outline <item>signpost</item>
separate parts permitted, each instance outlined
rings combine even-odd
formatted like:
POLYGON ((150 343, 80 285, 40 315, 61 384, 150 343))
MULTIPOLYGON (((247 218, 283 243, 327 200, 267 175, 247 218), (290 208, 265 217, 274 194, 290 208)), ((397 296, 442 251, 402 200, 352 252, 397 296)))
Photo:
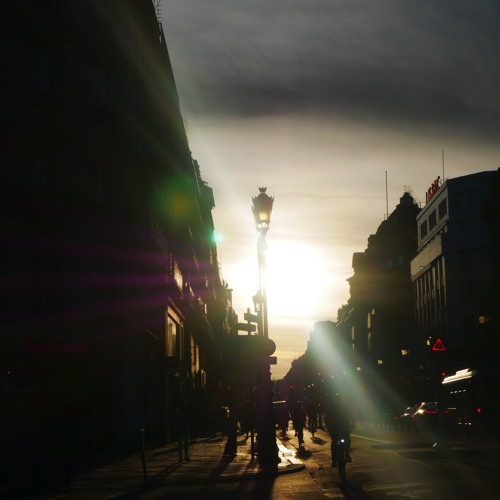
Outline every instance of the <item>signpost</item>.
POLYGON ((247 331, 248 333, 255 332, 256 330, 256 326, 255 324, 247 323, 237 323, 237 329, 240 330, 247 331))

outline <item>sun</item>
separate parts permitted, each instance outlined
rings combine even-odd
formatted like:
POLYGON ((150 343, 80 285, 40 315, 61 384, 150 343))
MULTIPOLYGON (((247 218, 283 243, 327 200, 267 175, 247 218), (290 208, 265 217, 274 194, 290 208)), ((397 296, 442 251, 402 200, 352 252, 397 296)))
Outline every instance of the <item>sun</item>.
POLYGON ((332 275, 328 267, 329 261, 314 247, 291 241, 280 241, 269 244, 266 255, 266 284, 268 300, 268 311, 271 316, 290 320, 314 317, 320 314, 327 289, 332 286, 332 275))
MULTIPOLYGON (((340 280, 335 269, 335 257, 318 247, 291 240, 271 240, 268 244, 265 256, 266 262, 265 282, 267 294, 268 314, 270 324, 297 328, 298 324, 310 323, 331 317, 333 313, 332 309, 340 280)), ((249 252, 243 259, 224 266, 224 274, 233 292, 233 306, 242 322, 245 311, 254 311, 253 297, 259 289, 257 252, 249 252)))

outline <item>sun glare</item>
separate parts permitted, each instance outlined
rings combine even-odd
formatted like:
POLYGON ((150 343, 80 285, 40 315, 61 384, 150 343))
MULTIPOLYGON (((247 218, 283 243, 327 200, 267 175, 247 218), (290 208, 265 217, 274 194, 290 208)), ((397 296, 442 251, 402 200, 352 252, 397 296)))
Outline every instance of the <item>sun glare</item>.
POLYGON ((331 274, 327 268, 327 261, 315 248, 293 242, 273 242, 267 249, 267 265, 266 280, 269 312, 272 316, 286 319, 314 317, 320 301, 324 299, 325 291, 331 284, 331 274))
MULTIPOLYGON (((337 277, 332 256, 325 256, 320 249, 305 244, 292 241, 273 241, 268 243, 266 254, 266 272, 265 277, 267 293, 268 311, 270 324, 297 328, 301 325, 307 324, 305 331, 317 320, 332 319, 338 305, 335 301, 338 285, 341 280, 337 277)), ((228 277, 230 288, 234 290, 233 297, 233 305, 241 321, 248 307, 252 312, 254 308, 252 297, 259 289, 257 251, 255 255, 249 254, 247 259, 224 267, 224 276, 228 277)))

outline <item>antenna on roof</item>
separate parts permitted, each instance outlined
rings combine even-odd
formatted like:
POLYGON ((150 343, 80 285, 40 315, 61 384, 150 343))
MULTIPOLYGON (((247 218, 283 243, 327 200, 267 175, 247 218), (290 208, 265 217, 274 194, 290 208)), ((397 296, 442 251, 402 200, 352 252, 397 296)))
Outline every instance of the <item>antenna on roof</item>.
POLYGON ((442 151, 442 182, 444 182, 445 178, 445 172, 444 168, 445 164, 445 159, 444 161, 445 153, 443 148, 442 151))
POLYGON ((387 175, 387 171, 385 171, 386 189, 386 219, 388 219, 388 192, 387 175))

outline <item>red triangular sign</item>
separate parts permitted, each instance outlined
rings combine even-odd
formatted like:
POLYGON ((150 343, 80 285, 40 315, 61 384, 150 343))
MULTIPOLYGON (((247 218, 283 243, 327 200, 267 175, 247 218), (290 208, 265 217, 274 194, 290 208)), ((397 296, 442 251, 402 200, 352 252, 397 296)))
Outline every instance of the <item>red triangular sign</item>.
POLYGON ((442 341, 438 338, 432 348, 433 351, 444 351, 446 350, 444 345, 442 341))

